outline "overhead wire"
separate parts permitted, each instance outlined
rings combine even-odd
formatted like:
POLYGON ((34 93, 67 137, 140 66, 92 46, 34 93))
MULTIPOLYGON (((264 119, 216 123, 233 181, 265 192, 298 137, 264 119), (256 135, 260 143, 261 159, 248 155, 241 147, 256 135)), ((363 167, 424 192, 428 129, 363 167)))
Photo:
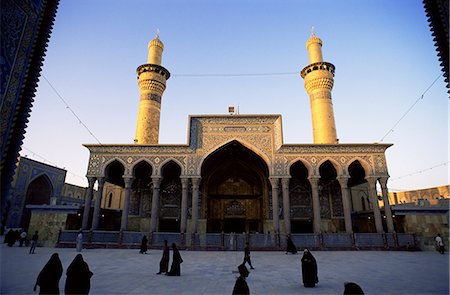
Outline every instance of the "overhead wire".
POLYGON ((442 75, 442 72, 429 86, 419 97, 409 108, 394 125, 381 139, 380 142, 384 142, 383 141, 389 134, 393 132, 396 127, 407 115, 414 107, 418 102, 424 98, 424 96, 428 91, 436 82, 442 75))
POLYGON ((100 145, 101 143, 100 141, 93 133, 80 118, 75 112, 69 105, 65 99, 62 96, 44 75, 42 75, 42 76, 51 88, 64 104, 66 107, 66 109, 68 109, 78 121, 88 132, 100 145))

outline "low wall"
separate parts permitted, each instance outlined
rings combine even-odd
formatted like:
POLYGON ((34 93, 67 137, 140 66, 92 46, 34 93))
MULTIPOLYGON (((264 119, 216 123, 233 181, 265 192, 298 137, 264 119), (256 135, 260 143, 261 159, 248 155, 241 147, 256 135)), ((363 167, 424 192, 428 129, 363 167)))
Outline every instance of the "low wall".
MULTIPOLYGON (((151 234, 142 232, 118 231, 84 231, 84 246, 87 248, 139 248, 143 236, 146 235, 148 239, 148 244, 150 248, 162 248, 165 239, 170 243, 176 243, 181 249, 200 250, 242 251, 248 241, 253 250, 274 250, 278 251, 286 249, 286 235, 258 234, 230 234, 226 233, 188 234, 157 232, 151 234)), ((297 248, 301 250, 307 248, 314 250, 419 250, 415 234, 409 233, 356 233, 352 234, 338 233, 316 234, 292 234, 291 237, 297 248)), ((58 244, 59 247, 75 247, 75 240, 77 231, 71 231, 65 230, 60 232, 58 244)))

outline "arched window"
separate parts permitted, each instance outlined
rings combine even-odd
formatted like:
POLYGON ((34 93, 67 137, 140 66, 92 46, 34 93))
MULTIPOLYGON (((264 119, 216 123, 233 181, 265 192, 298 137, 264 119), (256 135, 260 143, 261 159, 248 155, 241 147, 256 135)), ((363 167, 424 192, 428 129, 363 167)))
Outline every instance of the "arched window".
POLYGON ((108 195, 108 202, 107 207, 110 208, 111 208, 113 195, 112 192, 108 195))

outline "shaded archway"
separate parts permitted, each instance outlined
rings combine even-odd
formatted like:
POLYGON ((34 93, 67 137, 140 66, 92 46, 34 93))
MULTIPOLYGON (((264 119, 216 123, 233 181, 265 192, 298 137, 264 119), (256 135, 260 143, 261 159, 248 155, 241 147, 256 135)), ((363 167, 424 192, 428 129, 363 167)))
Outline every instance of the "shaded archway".
POLYGON ((263 232, 263 219, 268 217, 269 213, 268 182, 268 176, 269 174, 267 164, 254 152, 237 141, 233 141, 226 144, 209 155, 203 163, 201 173, 202 179, 201 188, 202 196, 201 217, 207 219, 207 232, 263 232))
POLYGON ((289 195, 290 199, 291 233, 313 233, 313 223, 312 194, 311 186, 308 177, 309 174, 306 166, 300 161, 296 161, 290 168, 289 195))
POLYGON ((175 161, 168 161, 162 168, 162 180, 160 186, 160 203, 159 226, 159 232, 180 232, 181 205, 181 194, 182 194, 180 177, 181 173, 181 168, 175 161))
POLYGON ((370 200, 369 193, 369 189, 365 178, 367 174, 364 168, 358 160, 355 160, 349 165, 348 170, 350 177, 348 181, 348 186, 350 190, 351 195, 352 207, 354 212, 353 217, 353 228, 354 232, 375 232, 375 226, 372 211, 372 204, 370 200))
POLYGON ((22 217, 21 226, 27 229, 31 218, 31 210, 25 207, 27 205, 50 205, 50 200, 53 194, 53 187, 50 180, 47 175, 44 174, 34 179, 32 182, 30 182, 27 189, 26 196, 23 213, 22 217))
MULTIPOLYGON (((110 202, 114 203, 119 204, 119 208, 123 211, 123 190, 125 185, 123 177, 125 170, 124 164, 118 160, 114 160, 105 167, 105 184, 103 189, 102 198, 107 198, 107 183, 117 186, 121 188, 117 194, 113 193, 113 198, 117 199, 110 202)), ((102 201, 103 205, 101 209, 98 226, 98 229, 109 230, 118 230, 120 227, 121 212, 117 210, 107 208, 106 199, 102 201)))
POLYGON ((153 186, 151 177, 152 173, 152 168, 150 164, 145 161, 141 161, 134 167, 133 172, 134 179, 132 185, 132 190, 130 200, 129 215, 139 216, 144 217, 150 217, 151 211, 151 202, 153 186))
POLYGON ((320 211, 322 223, 324 227, 325 232, 338 232, 346 230, 345 229, 341 187, 337 179, 337 173, 336 169, 328 159, 319 168, 320 177, 319 186, 319 193, 320 211))

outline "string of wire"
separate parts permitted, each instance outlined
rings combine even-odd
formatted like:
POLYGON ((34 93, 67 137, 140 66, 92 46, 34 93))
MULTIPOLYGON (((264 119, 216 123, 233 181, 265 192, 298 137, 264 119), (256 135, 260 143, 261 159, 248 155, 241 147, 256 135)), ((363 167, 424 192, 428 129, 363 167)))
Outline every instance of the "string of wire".
POLYGON ((387 133, 381 138, 380 142, 384 142, 383 141, 389 134, 393 132, 396 127, 407 115, 414 107, 420 100, 424 98, 424 96, 428 91, 438 80, 442 75, 442 72, 429 86, 410 107, 401 117, 387 133))
POLYGON ((59 98, 64 104, 66 107, 66 109, 68 109, 78 121, 88 132, 100 145, 101 143, 100 141, 87 126, 80 118, 75 112, 69 105, 65 99, 62 96, 50 82, 43 74, 42 76, 51 88, 59 98))
MULTIPOLYGON (((54 166, 59 168, 59 166, 51 161, 47 159, 41 155, 35 152, 24 146, 21 147, 25 150, 26 150, 31 153, 33 157, 37 157, 43 160, 44 164, 46 162, 54 166)), ((86 178, 70 171, 63 167, 62 169, 66 170, 68 173, 72 175, 81 179, 85 180, 86 178)))

